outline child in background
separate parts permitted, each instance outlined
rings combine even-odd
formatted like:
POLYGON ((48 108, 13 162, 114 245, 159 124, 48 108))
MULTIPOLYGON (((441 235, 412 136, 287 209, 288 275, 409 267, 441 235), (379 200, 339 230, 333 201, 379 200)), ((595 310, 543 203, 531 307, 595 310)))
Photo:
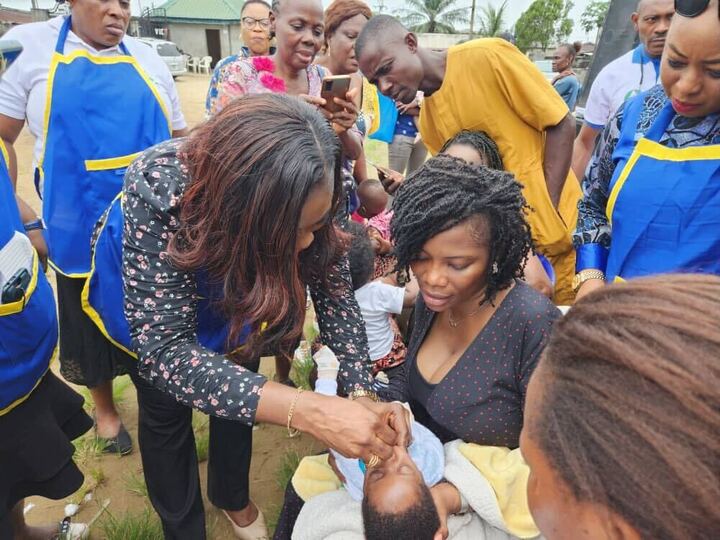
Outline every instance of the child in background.
POLYGON ((368 179, 360 184, 357 191, 360 205, 356 214, 362 219, 361 223, 366 227, 375 254, 373 279, 389 275, 394 271, 395 259, 392 255, 392 245, 390 233, 390 223, 392 216, 392 211, 387 209, 389 198, 388 194, 380 181, 373 179, 368 179))
POLYGON ((374 252, 368 233, 361 225, 351 221, 346 231, 352 236, 349 253, 350 271, 356 298, 365 323, 370 355, 373 365, 373 376, 382 371, 390 378, 393 369, 405 361, 406 347, 393 316, 401 313, 403 308, 414 305, 419 290, 414 280, 401 287, 391 284, 389 279, 380 279, 372 280, 374 267, 374 252))

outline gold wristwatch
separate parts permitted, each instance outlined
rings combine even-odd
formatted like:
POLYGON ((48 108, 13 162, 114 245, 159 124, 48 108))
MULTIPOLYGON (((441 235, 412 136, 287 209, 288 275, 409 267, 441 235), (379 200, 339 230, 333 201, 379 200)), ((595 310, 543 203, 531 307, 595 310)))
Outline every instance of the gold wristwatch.
POLYGON ((595 269, 588 269, 578 272, 574 277, 572 283, 572 287, 573 291, 577 293, 582 284, 591 279, 605 280, 605 275, 602 271, 595 269))

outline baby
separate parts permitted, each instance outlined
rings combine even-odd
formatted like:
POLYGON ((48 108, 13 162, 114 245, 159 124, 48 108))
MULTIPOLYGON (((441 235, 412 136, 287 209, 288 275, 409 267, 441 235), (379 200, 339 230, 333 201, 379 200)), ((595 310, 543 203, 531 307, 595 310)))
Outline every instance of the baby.
POLYGON ((401 313, 404 307, 413 306, 418 293, 416 282, 411 280, 403 287, 399 287, 390 277, 372 280, 374 273, 374 252, 368 235, 364 228, 355 222, 350 222, 346 228, 347 232, 351 234, 351 242, 348 257, 353 288, 365 325, 369 348, 370 357, 373 363, 373 376, 383 371, 390 377, 390 371, 405 361, 406 347, 393 316, 401 313))
MULTIPOLYGON (((366 538, 370 540, 390 539, 397 540, 431 540, 440 525, 437 511, 429 488, 442 480, 445 463, 443 446, 435 435, 419 423, 412 422, 413 441, 409 448, 395 446, 391 457, 368 469, 362 460, 347 458, 331 450, 330 461, 351 497, 362 502, 362 512, 366 538)), ((339 364, 334 354, 325 346, 313 356, 319 368, 315 391, 327 395, 335 395, 337 391, 337 375, 339 364)))
POLYGON ((373 278, 380 277, 391 273, 394 268, 395 260, 391 253, 393 247, 390 232, 390 223, 393 215, 392 211, 387 209, 389 198, 388 194, 380 181, 373 179, 369 179, 362 182, 357 191, 360 204, 356 214, 361 218, 370 238, 375 255, 375 266, 373 278))

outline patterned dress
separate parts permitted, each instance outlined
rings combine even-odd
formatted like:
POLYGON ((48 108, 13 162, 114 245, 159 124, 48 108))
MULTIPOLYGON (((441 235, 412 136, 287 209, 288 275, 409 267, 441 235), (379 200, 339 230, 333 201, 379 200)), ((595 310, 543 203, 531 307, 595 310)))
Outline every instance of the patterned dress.
MULTIPOLYGON (((617 163, 613 156, 623 126, 624 108, 621 108, 603 132, 602 137, 595 150, 582 184, 583 196, 578 205, 579 212, 576 230, 573 236, 573 242, 576 248, 583 244, 596 243, 610 249, 612 233, 606 211, 609 195, 610 183, 615 173, 617 163)), ((664 146, 675 148, 720 144, 720 112, 701 118, 689 118, 677 115, 659 141, 664 146)), ((636 131, 636 141, 645 135, 669 100, 662 86, 658 85, 644 94, 644 107, 636 131)))
MULTIPOLYGON (((149 149, 132 164, 126 175, 123 204, 125 230, 123 246, 123 275, 126 294, 125 315, 130 325, 133 348, 138 354, 140 375, 162 391, 173 396, 180 402, 209 414, 252 424, 266 378, 199 344, 197 334, 197 316, 198 294, 195 273, 179 270, 171 262, 167 252, 169 242, 180 226, 179 205, 190 179, 181 149, 184 139, 175 139, 149 149)), ((360 312, 353 294, 347 260, 343 259, 328 271, 329 286, 337 292, 331 294, 317 282, 308 284, 315 307, 323 342, 333 350, 340 361, 339 384, 345 392, 371 387, 370 364, 367 341, 360 312)))

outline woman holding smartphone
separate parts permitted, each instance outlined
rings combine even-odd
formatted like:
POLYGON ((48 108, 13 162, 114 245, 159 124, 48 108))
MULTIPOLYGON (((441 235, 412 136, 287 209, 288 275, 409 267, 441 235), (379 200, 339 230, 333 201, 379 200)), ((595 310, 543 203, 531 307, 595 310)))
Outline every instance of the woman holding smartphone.
POLYGON ((341 142, 344 155, 353 160, 358 158, 362 151, 362 137, 354 127, 358 116, 358 107, 354 104, 355 92, 348 92, 344 99, 336 97, 334 102, 341 107, 335 113, 326 109, 327 101, 320 97, 323 78, 331 74, 324 68, 313 63, 323 43, 324 33, 323 6, 320 0, 273 0, 271 15, 271 33, 276 37, 277 49, 273 56, 239 59, 225 68, 222 81, 218 85, 218 96, 211 114, 215 114, 235 98, 246 94, 269 93, 285 93, 297 96, 316 106, 331 123, 341 142))

